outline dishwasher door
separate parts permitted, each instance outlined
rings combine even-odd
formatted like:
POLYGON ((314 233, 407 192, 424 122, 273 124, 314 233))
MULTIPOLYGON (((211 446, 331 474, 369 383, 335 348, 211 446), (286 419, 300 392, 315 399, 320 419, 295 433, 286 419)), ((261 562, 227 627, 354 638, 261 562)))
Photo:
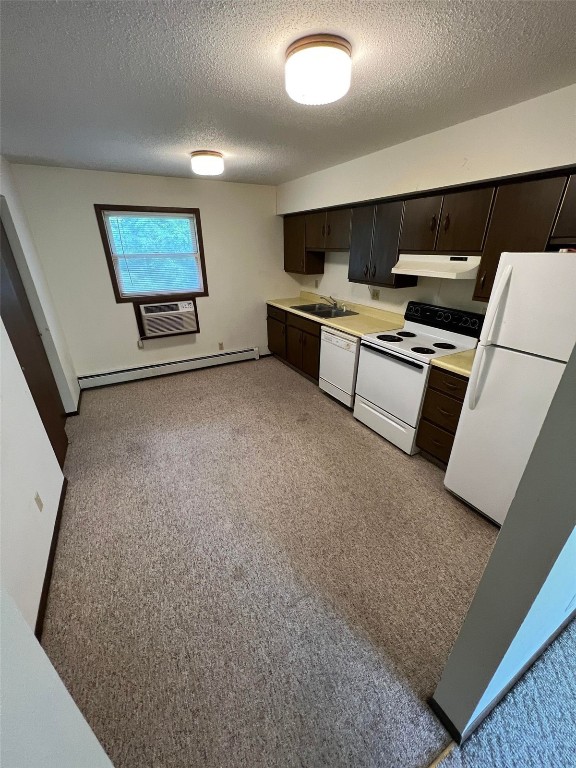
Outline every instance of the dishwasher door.
POLYGON ((320 368, 319 387, 349 407, 352 407, 358 360, 359 342, 357 338, 336 330, 323 327, 321 335, 320 368))

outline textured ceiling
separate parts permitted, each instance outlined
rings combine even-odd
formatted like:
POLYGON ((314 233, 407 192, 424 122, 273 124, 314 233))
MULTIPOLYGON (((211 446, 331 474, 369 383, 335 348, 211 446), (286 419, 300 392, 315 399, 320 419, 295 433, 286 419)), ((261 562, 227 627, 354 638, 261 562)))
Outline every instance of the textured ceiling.
POLYGON ((539 95, 576 82, 574 47, 576 2, 497 2, 469 1, 391 2, 364 0, 213 0, 145 2, 51 2, 1 2, 2 74, 1 151, 11 160, 62 166, 181 176, 190 176, 189 151, 201 148, 219 149, 226 154, 226 180, 276 184, 539 95), (326 31, 347 37, 353 45, 352 89, 342 101, 320 107, 304 107, 291 101, 283 89, 284 50, 298 36, 326 31))

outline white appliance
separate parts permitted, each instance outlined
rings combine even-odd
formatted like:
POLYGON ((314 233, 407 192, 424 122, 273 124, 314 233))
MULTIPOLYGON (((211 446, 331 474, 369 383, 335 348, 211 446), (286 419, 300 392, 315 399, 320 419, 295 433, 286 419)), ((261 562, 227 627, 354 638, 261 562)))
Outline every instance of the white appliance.
POLYGON ((471 256, 436 254, 412 254, 400 253, 396 265, 391 269, 392 273, 403 275, 411 275, 431 277, 437 277, 443 279, 475 279, 477 274, 481 258, 480 256, 471 256))
POLYGON ((185 301, 145 304, 140 305, 141 318, 145 337, 176 335, 186 333, 194 333, 198 331, 198 323, 194 299, 185 301))
POLYGON ((498 524, 504 521, 568 359, 576 343, 576 253, 503 253, 501 258, 477 351, 445 478, 447 488, 498 524))
POLYGON ((362 337, 356 387, 354 416, 382 436, 410 455, 418 451, 415 443, 417 426, 424 397, 431 361, 441 356, 475 348, 483 320, 480 314, 409 301, 405 313, 404 328, 383 333, 368 334, 362 337))
POLYGON ((349 407, 352 407, 358 362, 359 342, 358 338, 328 327, 322 327, 321 336, 319 387, 323 390, 349 407))

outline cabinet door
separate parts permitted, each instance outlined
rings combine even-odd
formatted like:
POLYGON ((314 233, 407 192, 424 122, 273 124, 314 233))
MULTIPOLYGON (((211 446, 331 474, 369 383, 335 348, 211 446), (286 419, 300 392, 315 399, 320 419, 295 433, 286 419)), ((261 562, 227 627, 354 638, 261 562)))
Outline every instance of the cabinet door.
POLYGON ((271 317, 267 317, 268 341, 268 347, 271 353, 278 355, 282 358, 286 358, 286 324, 279 321, 271 317))
POLYGON ((478 274, 473 299, 487 301, 491 292, 499 261, 502 252, 542 252, 546 248, 565 183, 565 177, 553 178, 507 184, 498 188, 478 274))
POLYGON ((553 238, 560 238, 567 240, 571 243, 576 243, 576 176, 572 175, 569 179, 567 188, 564 196, 559 214, 552 234, 553 238))
POLYGON ((326 224, 326 212, 323 211, 305 215, 305 244, 307 250, 324 250, 325 246, 326 224))
POLYGON ((284 270, 290 272, 303 273, 305 265, 305 216, 300 215, 290 216, 284 218, 284 270))
POLYGON ((303 332, 300 330, 291 326, 286 326, 286 358, 288 362, 299 369, 302 369, 302 338, 303 332))
POLYGON ((302 359, 301 370, 318 381, 319 375, 320 343, 320 338, 302 331, 302 359))
POLYGON ((405 201, 404 216, 400 241, 400 251, 417 251, 430 253, 434 250, 440 217, 443 195, 413 199, 405 201))
POLYGON ((370 259, 371 253, 373 228, 376 206, 371 205, 352 208, 351 223, 350 251, 348 280, 355 282, 369 282, 370 259))
POLYGON ((325 242, 326 250, 349 250, 350 246, 351 209, 342 209, 340 210, 327 211, 326 228, 326 240, 325 242))
POLYGON ((417 285, 417 278, 412 276, 395 275, 390 272, 397 260, 398 254, 398 247, 404 202, 400 200, 377 205, 375 215, 369 279, 372 284, 393 287, 405 287, 417 285))
POLYGON ((457 252, 474 252, 481 253, 483 247, 492 200, 494 192, 494 187, 450 193, 444 196, 441 218, 435 250, 452 253, 457 252))

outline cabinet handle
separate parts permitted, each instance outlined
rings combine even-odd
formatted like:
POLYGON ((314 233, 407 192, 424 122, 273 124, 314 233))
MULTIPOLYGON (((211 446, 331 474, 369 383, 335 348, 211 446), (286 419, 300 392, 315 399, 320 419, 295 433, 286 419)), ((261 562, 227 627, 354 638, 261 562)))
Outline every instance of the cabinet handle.
POLYGON ((364 277, 366 277, 368 276, 368 272, 369 268, 368 265, 365 265, 364 270, 364 277))
POLYGON ((434 232, 436 229, 437 223, 437 219, 436 215, 433 215, 430 222, 430 231, 434 232))
POLYGON ((442 414, 445 416, 449 417, 453 417, 456 415, 454 414, 449 412, 437 406, 437 410, 442 414))
POLYGON ((483 288, 487 272, 485 270, 480 281, 480 287, 483 288))
POLYGON ((327 229, 327 236, 330 236, 331 232, 331 226, 332 225, 328 224, 327 229))
POLYGON ((301 339, 303 347, 304 346, 306 346, 306 338, 305 334, 302 334, 301 339))
POLYGON ((376 265, 373 265, 371 272, 371 278, 373 279, 375 277, 376 271, 376 265))
POLYGON ((448 213, 445 218, 444 225, 444 231, 447 232, 449 228, 450 224, 450 217, 448 213))
POLYGON ((435 439, 432 439, 432 443, 437 446, 439 447, 443 447, 443 443, 435 439))
POLYGON ((443 380, 443 383, 447 388, 452 389, 457 389, 458 387, 458 386, 447 380, 443 380))

